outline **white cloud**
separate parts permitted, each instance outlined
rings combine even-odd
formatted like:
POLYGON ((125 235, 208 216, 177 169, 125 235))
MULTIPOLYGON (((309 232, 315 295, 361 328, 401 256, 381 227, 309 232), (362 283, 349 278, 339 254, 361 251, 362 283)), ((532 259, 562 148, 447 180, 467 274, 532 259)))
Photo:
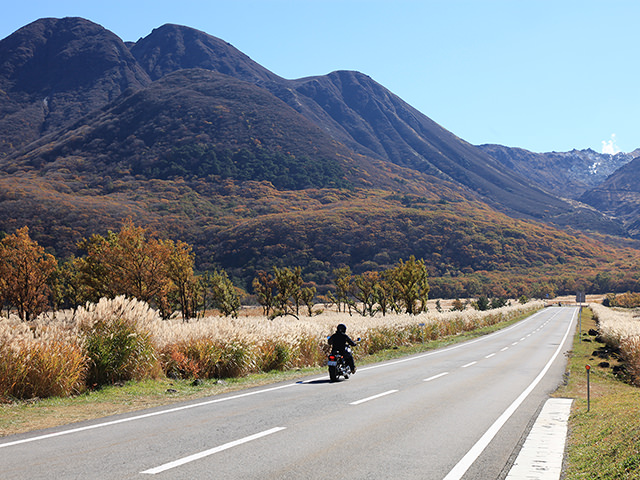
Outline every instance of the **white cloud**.
POLYGON ((620 152, 620 148, 616 145, 616 135, 614 132, 611 136, 610 140, 606 141, 602 141, 602 153, 605 154, 609 154, 614 155, 620 152))

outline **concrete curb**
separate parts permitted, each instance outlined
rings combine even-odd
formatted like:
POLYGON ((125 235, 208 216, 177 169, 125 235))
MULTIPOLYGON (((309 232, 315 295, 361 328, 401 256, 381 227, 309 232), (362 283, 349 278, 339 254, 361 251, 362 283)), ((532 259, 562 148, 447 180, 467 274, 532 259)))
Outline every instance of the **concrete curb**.
POLYGON ((567 425, 573 399, 551 398, 545 403, 508 475, 505 480, 560 480, 567 433, 567 425))

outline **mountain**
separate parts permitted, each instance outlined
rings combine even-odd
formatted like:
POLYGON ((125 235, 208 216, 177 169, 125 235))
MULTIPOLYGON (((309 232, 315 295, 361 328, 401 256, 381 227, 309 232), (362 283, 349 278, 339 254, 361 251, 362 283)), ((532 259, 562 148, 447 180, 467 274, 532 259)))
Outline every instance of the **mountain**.
POLYGON ((615 234, 621 227, 592 208, 554 196, 483 151, 450 133, 367 76, 357 72, 341 71, 324 76, 287 80, 273 74, 222 40, 186 27, 165 24, 134 44, 127 45, 102 27, 82 19, 42 19, 0 41, 0 85, 6 95, 0 99, 0 110, 9 112, 0 127, 4 155, 0 159, 0 231, 10 232, 26 224, 34 237, 50 251, 62 257, 75 254, 78 240, 119 226, 126 217, 195 246, 199 269, 228 268, 234 279, 247 286, 256 270, 296 264, 318 285, 328 285, 333 268, 347 264, 356 272, 383 268, 411 255, 427 259, 430 273, 447 295, 473 294, 493 286, 502 290, 556 275, 559 266, 566 272, 562 288, 569 291, 586 278, 612 269, 615 261, 632 266, 636 250, 611 247, 573 231, 568 233, 534 220, 615 234), (471 274, 475 286, 465 287, 471 274))
POLYGON ((36 21, 22 28, 0 42, 0 90, 3 94, 0 100, 0 158, 38 138, 54 131, 111 102, 129 88, 137 89, 152 83, 149 77, 120 38, 97 24, 78 18, 53 19, 48 18, 36 21))
POLYGON ((506 167, 535 182, 550 192, 565 198, 578 199, 587 191, 601 184, 612 174, 635 158, 640 155, 640 149, 627 153, 621 152, 614 155, 598 153, 591 149, 579 150, 573 150, 569 152, 558 152, 536 153, 520 148, 513 148, 497 145, 480 145, 479 148, 493 157, 506 167))
MULTIPOLYGON (((326 76, 287 81, 264 68, 226 42, 200 31, 176 25, 164 25, 132 45, 130 53, 123 50, 127 47, 110 32, 83 19, 58 19, 46 19, 32 23, 1 42, 7 55, 3 63, 24 77, 31 71, 15 59, 12 52, 25 50, 34 37, 44 52, 65 52, 66 65, 74 72, 73 65, 95 63, 97 67, 82 75, 72 76, 76 80, 82 78, 83 88, 71 84, 66 88, 65 117, 46 125, 47 118, 55 119, 55 111, 42 111, 42 120, 39 125, 40 136, 70 123, 93 109, 105 106, 126 88, 137 90, 169 73, 184 69, 202 68, 253 83, 272 93, 348 148, 368 157, 389 161, 397 165, 460 184, 479 195, 485 201, 511 215, 542 220, 562 226, 621 232, 620 226, 595 212, 551 195, 526 178, 511 170, 507 170, 491 156, 453 135, 365 75, 355 72, 335 72, 326 76), (95 62, 87 62, 86 57, 94 52, 95 62), (107 95, 88 95, 100 90, 107 95), (119 80, 120 89, 114 88, 115 80, 119 80), (68 38, 68 45, 60 39, 68 38)), ((52 86, 48 85, 36 88, 30 103, 22 104, 22 121, 34 104, 51 105, 52 86)), ((36 130, 20 137, 18 128, 15 135, 9 134, 4 146, 21 146, 36 138, 36 130)), ((44 70, 52 65, 51 55, 34 55, 30 63, 44 70)), ((12 123, 19 126, 20 111, 16 109, 12 123)), ((62 80, 53 83, 63 86, 62 80)))
POLYGON ((444 129, 364 74, 346 71, 334 72, 328 75, 295 80, 285 80, 264 69, 229 44, 207 34, 190 28, 166 24, 132 46, 132 52, 154 79, 178 69, 195 67, 208 69, 254 83, 268 90, 327 132, 336 140, 361 154, 390 161, 398 165, 461 184, 482 196, 483 200, 514 215, 542 219, 563 225, 570 224, 582 216, 588 216, 594 228, 611 228, 608 221, 591 212, 576 207, 547 193, 525 178, 509 170, 487 154, 444 129))
MULTIPOLYGON (((580 200, 609 215, 621 219, 630 235, 635 238, 640 238, 640 156, 626 164, 597 186, 587 191, 581 196, 580 200)), ((636 154, 640 154, 636 149, 636 154)))
POLYGON ((146 37, 141 39, 131 47, 131 52, 143 69, 148 73, 152 80, 157 80, 168 74, 179 70, 197 68, 215 71, 242 80, 253 83, 274 82, 280 82, 284 80, 258 64, 228 43, 198 30, 177 25, 167 24, 159 28, 155 29, 146 37))
POLYGON ((381 172, 379 161, 355 153, 336 142, 322 130, 265 90, 252 84, 208 70, 186 69, 169 74, 138 91, 124 96, 65 129, 32 143, 28 151, 0 165, 0 169, 12 172, 34 170, 44 173, 63 172, 99 181, 99 177, 115 179, 124 175, 139 176, 146 179, 173 180, 180 178, 208 178, 212 181, 268 181, 278 189, 295 190, 310 188, 384 187, 403 192, 409 179, 422 177, 423 182, 434 182, 407 169, 389 165, 381 172))

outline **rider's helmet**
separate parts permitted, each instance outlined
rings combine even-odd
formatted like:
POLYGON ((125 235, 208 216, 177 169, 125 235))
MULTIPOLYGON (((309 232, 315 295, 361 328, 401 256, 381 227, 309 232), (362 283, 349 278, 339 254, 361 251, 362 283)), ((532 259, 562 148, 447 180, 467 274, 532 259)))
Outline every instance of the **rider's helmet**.
POLYGON ((344 334, 345 332, 346 334, 346 329, 347 329, 346 325, 342 324, 339 324, 337 327, 337 331, 344 334))

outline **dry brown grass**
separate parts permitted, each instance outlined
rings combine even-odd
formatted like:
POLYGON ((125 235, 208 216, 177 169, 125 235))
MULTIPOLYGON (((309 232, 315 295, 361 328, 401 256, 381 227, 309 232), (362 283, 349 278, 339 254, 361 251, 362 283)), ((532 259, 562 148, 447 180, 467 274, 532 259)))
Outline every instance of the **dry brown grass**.
POLYGON ((640 386, 640 313, 635 309, 610 308, 599 304, 592 304, 590 306, 598 323, 598 328, 604 342, 611 348, 619 350, 620 359, 624 363, 629 382, 636 386, 640 386))
POLYGON ((58 312, 55 316, 42 317, 27 325, 14 319, 0 319, 0 348, 5 354, 0 361, 0 372, 5 383, 0 383, 0 395, 6 398, 30 398, 35 396, 68 395, 83 390, 83 380, 97 378, 96 366, 105 369, 103 377, 110 381, 130 378, 129 372, 136 373, 135 378, 153 375, 153 362, 157 357, 165 374, 174 378, 228 378, 254 373, 322 365, 325 359, 327 337, 334 332, 337 323, 345 323, 352 338, 363 338, 356 354, 362 355, 375 353, 381 350, 437 339, 496 324, 542 307, 542 302, 530 302, 482 312, 474 310, 438 312, 434 309, 416 316, 403 314, 369 317, 326 310, 323 314, 310 317, 279 317, 271 320, 261 315, 243 315, 238 318, 213 316, 187 322, 178 319, 164 320, 145 303, 119 297, 112 300, 105 299, 74 312, 58 312), (105 357, 122 356, 122 363, 98 365, 105 357), (136 365, 144 361, 150 365, 136 365), (139 370, 147 373, 138 376, 139 370))

